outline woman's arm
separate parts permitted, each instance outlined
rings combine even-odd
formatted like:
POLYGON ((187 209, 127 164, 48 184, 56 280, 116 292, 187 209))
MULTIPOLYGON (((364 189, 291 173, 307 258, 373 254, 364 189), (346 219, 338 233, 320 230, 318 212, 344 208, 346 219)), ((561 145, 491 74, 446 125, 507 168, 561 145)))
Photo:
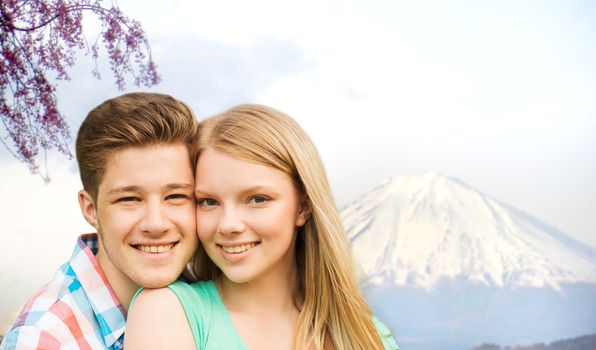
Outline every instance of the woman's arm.
POLYGON ((144 350, 151 349, 180 349, 195 350, 195 345, 192 333, 182 306, 174 293, 165 287, 160 289, 144 289, 137 297, 132 304, 128 314, 125 335, 124 348, 128 350, 140 349, 144 350))

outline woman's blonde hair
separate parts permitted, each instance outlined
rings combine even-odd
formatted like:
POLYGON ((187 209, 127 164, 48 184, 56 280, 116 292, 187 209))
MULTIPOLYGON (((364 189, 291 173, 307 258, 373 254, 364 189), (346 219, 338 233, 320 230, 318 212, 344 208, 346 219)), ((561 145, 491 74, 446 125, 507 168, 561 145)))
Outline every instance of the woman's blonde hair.
MULTIPOLYGON (((304 303, 301 308, 294 349, 333 349, 337 350, 352 349, 382 349, 383 345, 374 325, 371 312, 359 288, 347 239, 338 214, 321 160, 312 142, 303 130, 292 118, 272 108, 260 105, 241 105, 201 122, 193 153, 196 162, 202 150, 212 148, 236 158, 272 167, 282 171, 294 179, 307 198, 311 213, 306 223, 298 232, 296 254, 301 292, 304 297, 304 303)), ((214 279, 221 273, 200 245, 194 260, 194 272, 200 280, 214 279)))

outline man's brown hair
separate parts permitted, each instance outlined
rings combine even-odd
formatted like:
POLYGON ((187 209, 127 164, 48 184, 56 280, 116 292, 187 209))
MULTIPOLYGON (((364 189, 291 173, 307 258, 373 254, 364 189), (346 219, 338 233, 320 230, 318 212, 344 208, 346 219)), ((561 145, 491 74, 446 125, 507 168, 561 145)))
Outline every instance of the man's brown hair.
MULTIPOLYGON (((106 163, 110 156, 116 152, 129 147, 138 147, 161 144, 166 145, 180 143, 186 145, 190 156, 190 149, 196 133, 198 123, 191 109, 184 103, 168 95, 155 93, 129 93, 108 100, 91 110, 83 122, 78 132, 76 143, 76 155, 83 187, 96 201, 99 184, 105 171, 106 163)), ((192 162, 193 169, 194 173, 194 162, 192 162)))

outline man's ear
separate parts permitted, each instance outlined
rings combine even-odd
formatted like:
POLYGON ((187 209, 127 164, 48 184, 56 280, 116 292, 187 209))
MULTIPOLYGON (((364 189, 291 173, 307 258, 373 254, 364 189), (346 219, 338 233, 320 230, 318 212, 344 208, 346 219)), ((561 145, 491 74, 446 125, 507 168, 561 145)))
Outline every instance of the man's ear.
POLYGON ((296 220, 296 226, 299 227, 303 226, 310 217, 311 213, 311 211, 308 199, 306 195, 302 195, 301 198, 298 209, 298 214, 296 220))
POLYGON ((91 196, 88 192, 84 190, 80 190, 78 193, 78 199, 82 214, 88 223, 95 228, 98 229, 98 223, 96 210, 96 206, 91 196))

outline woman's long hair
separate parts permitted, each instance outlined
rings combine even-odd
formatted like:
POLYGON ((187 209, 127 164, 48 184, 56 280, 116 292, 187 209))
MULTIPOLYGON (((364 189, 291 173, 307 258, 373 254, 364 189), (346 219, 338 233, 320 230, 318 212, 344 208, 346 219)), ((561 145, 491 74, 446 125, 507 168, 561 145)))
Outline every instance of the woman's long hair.
MULTIPOLYGON (((327 349, 341 350, 356 349, 383 349, 382 343, 374 325, 371 312, 359 288, 346 235, 338 214, 321 160, 312 142, 301 127, 290 117, 272 108, 260 105, 241 105, 201 122, 193 153, 196 161, 204 149, 212 148, 236 158, 272 167, 282 171, 294 179, 298 187, 306 195, 311 214, 305 225, 298 230, 296 248, 296 254, 301 292, 305 299, 300 312, 294 348, 299 349, 313 348, 318 350, 327 349)), ((200 245, 195 255, 193 270, 199 280, 213 279, 222 274, 200 245)))

